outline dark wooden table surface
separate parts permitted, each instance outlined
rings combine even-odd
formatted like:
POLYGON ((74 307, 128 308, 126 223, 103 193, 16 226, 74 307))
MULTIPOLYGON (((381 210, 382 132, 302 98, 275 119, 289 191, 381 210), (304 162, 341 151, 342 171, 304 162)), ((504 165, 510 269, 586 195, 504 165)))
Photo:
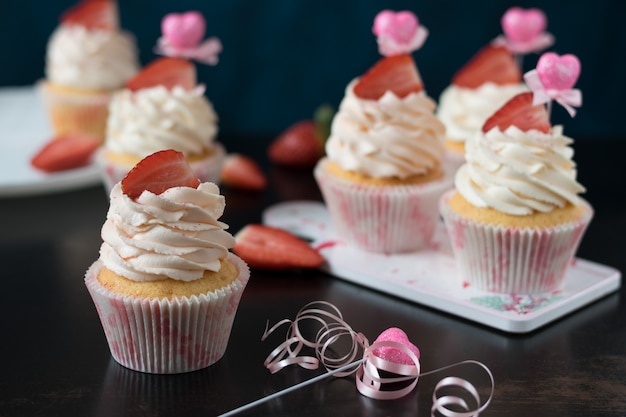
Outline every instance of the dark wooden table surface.
MULTIPOLYGON (((237 314, 227 352, 220 362, 202 371, 172 376, 147 375, 125 369, 112 360, 95 309, 82 281, 85 270, 98 256, 101 228, 109 203, 101 185, 76 191, 0 200, 0 265, 2 286, 0 308, 0 416, 215 416, 320 374, 294 367, 272 375, 263 367, 263 360, 280 341, 281 335, 264 342, 260 340, 266 323, 292 317, 309 301, 325 300, 338 306, 351 326, 372 339, 387 327, 397 326, 405 330, 422 351, 422 371, 469 359, 481 361, 491 369, 495 379, 495 395, 484 416, 626 416, 626 304, 622 289, 547 326, 527 334, 509 334, 349 283, 318 271, 274 273, 254 271, 237 314)), ((578 140, 575 145, 580 180, 588 189, 586 196, 597 212, 580 248, 578 256, 625 271, 626 267, 626 199, 622 188, 626 175, 626 140, 578 140)), ((443 375, 421 377, 417 390, 396 401, 373 400, 357 393, 353 378, 330 378, 308 386, 241 414, 284 416, 429 416, 433 386, 443 375)), ((227 209, 223 219, 235 233, 247 223, 260 222, 262 210, 277 201, 321 198, 310 173, 286 171, 269 165, 257 151, 270 180, 270 188, 261 195, 226 189, 227 209)), ((467 371, 478 383, 481 395, 488 389, 482 372, 467 371)))

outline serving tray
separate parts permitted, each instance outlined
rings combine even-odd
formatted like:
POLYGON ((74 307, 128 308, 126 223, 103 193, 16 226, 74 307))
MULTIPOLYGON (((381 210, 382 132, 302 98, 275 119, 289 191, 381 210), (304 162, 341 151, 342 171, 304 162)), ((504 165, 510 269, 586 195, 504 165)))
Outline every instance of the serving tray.
POLYGON ((404 254, 380 254, 367 252, 347 245, 337 239, 325 205, 319 202, 305 201, 291 201, 268 207, 263 214, 263 223, 287 230, 310 241, 310 245, 318 249, 327 262, 320 268, 334 276, 349 281, 503 331, 513 333, 524 333, 532 331, 581 308, 619 289, 621 284, 621 272, 613 268, 576 257, 568 271, 562 289, 546 294, 529 295, 497 294, 479 290, 466 283, 460 278, 443 223, 439 225, 432 247, 427 250, 404 254))

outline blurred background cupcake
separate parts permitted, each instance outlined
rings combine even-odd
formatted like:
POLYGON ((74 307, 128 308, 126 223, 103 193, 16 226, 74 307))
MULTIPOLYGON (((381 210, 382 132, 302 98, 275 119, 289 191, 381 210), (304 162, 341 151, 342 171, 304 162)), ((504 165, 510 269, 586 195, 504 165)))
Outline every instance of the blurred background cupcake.
POLYGON ((410 53, 420 47, 427 35, 426 29, 420 25, 413 13, 384 11, 375 18, 374 31, 378 38, 380 52, 385 56, 361 77, 350 82, 332 123, 330 136, 326 144, 327 157, 320 160, 314 172, 339 238, 348 244, 370 251, 387 253, 408 252, 426 248, 432 239, 438 220, 437 202, 440 196, 452 186, 451 173, 443 166, 444 147, 443 142, 445 127, 434 115, 435 103, 426 93, 416 66, 410 53), (408 34, 403 37, 396 32, 408 34))
POLYGON ((127 82, 125 88, 114 94, 110 105, 104 146, 95 157, 102 169, 105 186, 109 190, 127 174, 133 166, 145 157, 159 150, 172 149, 182 152, 196 175, 201 181, 218 183, 225 156, 225 149, 216 139, 218 132, 218 117, 211 102, 206 98, 204 85, 198 84, 196 67, 191 59, 213 65, 217 64, 217 57, 221 50, 221 44, 217 38, 210 38, 204 41, 205 23, 203 16, 198 11, 179 14, 169 14, 162 21, 163 37, 158 40, 157 52, 168 56, 157 58, 144 67, 137 75, 127 82))
POLYGON ((120 29, 117 3, 113 0, 83 0, 61 15, 60 23, 49 39, 46 55, 45 70, 45 78, 39 85, 52 127, 56 136, 72 133, 85 133, 104 140, 109 101, 113 92, 123 87, 126 82, 135 75, 139 67, 138 53, 134 37, 128 32, 120 29))
POLYGON ((249 271, 245 262, 229 251, 235 244, 235 238, 226 231, 227 225, 219 221, 225 207, 225 201, 216 184, 198 181, 181 152, 166 149, 146 157, 111 192, 110 207, 102 232, 103 241, 99 258, 86 273, 85 282, 97 309, 112 356, 120 365, 142 372, 164 374, 188 372, 204 368, 218 361, 225 353, 239 302, 249 278, 249 271))
MULTIPOLYGON (((534 294, 560 290, 584 232, 594 214, 591 206, 577 195, 586 190, 576 180, 576 166, 573 160, 572 139, 563 135, 563 126, 551 126, 546 106, 536 97, 537 91, 519 94, 506 103, 488 119, 480 131, 466 142, 466 162, 458 171, 455 178, 456 190, 448 193, 441 199, 441 213, 447 226, 461 279, 477 288, 491 292, 515 294, 534 294)), ((558 76, 564 73, 558 60, 550 64, 558 76)), ((567 90, 573 91, 571 87, 578 76, 579 69, 570 72, 576 76, 567 90)))

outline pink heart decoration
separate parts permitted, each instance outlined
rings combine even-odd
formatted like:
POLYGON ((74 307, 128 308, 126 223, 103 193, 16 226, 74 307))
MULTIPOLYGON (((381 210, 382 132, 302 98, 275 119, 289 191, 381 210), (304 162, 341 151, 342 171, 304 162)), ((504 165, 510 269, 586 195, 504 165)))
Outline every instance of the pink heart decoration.
POLYGON ((571 89, 575 84, 579 76, 581 68, 579 59, 574 55, 568 54, 560 56, 555 53, 549 52, 542 55, 538 61, 536 69, 539 77, 543 85, 546 90, 556 90, 561 91, 571 89))
POLYGON ((171 45, 181 48, 187 48, 195 46, 201 41, 205 33, 206 25, 204 18, 199 12, 193 11, 180 14, 172 13, 165 16, 161 23, 161 29, 164 37, 168 40, 171 45))
MULTIPOLYGON (((392 327, 382 332, 376 339, 374 343, 382 341, 391 341, 399 343, 407 347, 419 358, 420 356, 420 351, 415 345, 410 342, 406 333, 402 330, 398 328, 392 327)), ((407 354, 396 348, 389 346, 383 346, 374 349, 373 354, 378 357, 394 363, 412 365, 414 362, 407 354)))
POLYGON ((411 11, 406 11, 394 12, 390 10, 381 11, 374 19, 373 33, 377 36, 383 35, 383 34, 388 36, 398 43, 409 43, 413 38, 418 30, 419 22, 416 16, 411 11))
POLYGON ((502 16, 501 23, 504 32, 507 38, 514 42, 528 42, 534 39, 540 34, 544 32, 547 26, 547 18, 543 11, 539 9, 533 8, 525 10, 519 7, 512 7, 502 16))

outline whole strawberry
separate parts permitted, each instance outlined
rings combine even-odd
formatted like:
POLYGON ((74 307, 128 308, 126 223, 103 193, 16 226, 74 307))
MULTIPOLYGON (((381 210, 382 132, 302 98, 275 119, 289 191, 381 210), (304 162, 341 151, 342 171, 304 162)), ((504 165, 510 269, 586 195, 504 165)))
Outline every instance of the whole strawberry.
POLYGON ((276 164, 289 167, 307 169, 312 168, 325 153, 324 146, 329 133, 329 128, 333 115, 333 109, 327 106, 322 106, 316 111, 315 120, 308 119, 299 121, 290 126, 277 137, 270 145, 268 149, 268 157, 270 161, 276 164))

